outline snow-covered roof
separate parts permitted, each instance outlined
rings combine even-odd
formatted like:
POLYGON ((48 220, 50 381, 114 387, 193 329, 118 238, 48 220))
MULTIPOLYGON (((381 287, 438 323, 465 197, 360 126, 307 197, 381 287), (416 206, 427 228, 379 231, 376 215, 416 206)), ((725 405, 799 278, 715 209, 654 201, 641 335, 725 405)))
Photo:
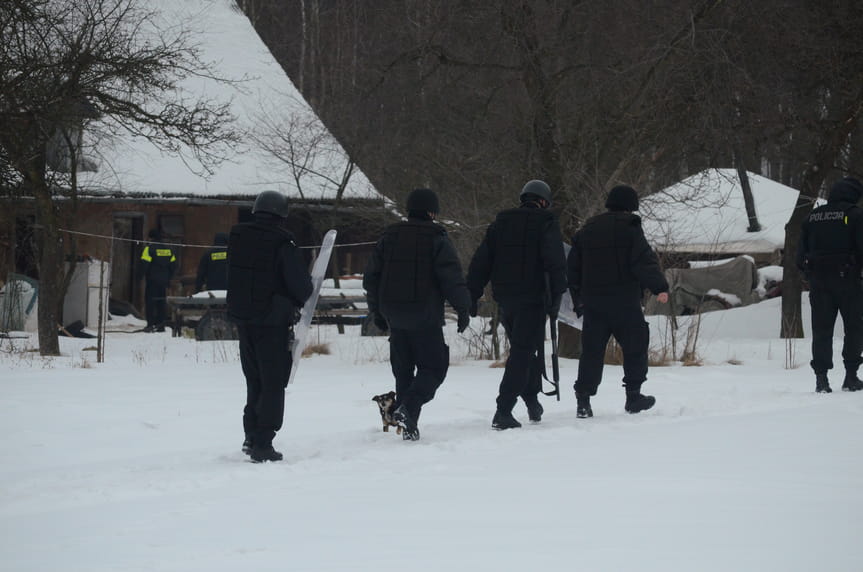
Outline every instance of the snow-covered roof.
POLYGON ((753 173, 747 173, 753 195, 756 214, 762 230, 748 233, 749 224, 739 178, 735 169, 708 169, 641 200, 640 211, 646 236, 651 244, 664 251, 713 253, 772 252, 784 245, 785 227, 796 204, 799 191, 753 173))
MULTIPOLYGON (((204 94, 221 102, 231 102, 232 113, 237 117, 236 127, 244 132, 243 143, 232 151, 231 159, 219 165, 211 176, 202 176, 190 153, 185 156, 162 153, 147 140, 128 135, 106 147, 101 144, 98 149, 99 172, 80 174, 80 185, 91 192, 115 195, 208 198, 252 198, 263 190, 277 190, 292 198, 303 199, 322 200, 335 198, 336 185, 318 175, 323 174, 335 181, 340 180, 346 163, 346 154, 333 137, 331 147, 319 150, 300 179, 299 187, 291 170, 254 145, 251 134, 261 135, 261 117, 283 124, 301 121, 313 123, 318 133, 329 133, 261 40, 251 24, 231 0, 150 0, 143 5, 148 9, 158 10, 160 23, 167 31, 180 24, 193 30, 192 42, 199 48, 202 61, 211 64, 214 77, 236 80, 226 83, 203 77, 194 77, 182 85, 186 96, 197 97, 204 94)), ((343 197, 347 199, 382 199, 365 175, 356 166, 343 197)))

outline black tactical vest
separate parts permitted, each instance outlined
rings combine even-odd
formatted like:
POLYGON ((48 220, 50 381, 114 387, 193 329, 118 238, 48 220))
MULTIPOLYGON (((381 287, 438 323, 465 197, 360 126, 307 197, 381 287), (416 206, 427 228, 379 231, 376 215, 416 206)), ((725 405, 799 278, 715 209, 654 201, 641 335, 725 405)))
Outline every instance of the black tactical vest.
POLYGON ((379 294, 381 305, 424 302, 433 290, 434 279, 433 268, 433 246, 435 237, 443 234, 443 229, 430 222, 426 222, 410 220, 389 226, 385 232, 387 249, 384 253, 384 263, 379 294))
POLYGON ((229 315, 234 319, 240 321, 258 320, 266 315, 276 294, 285 295, 284 288, 277 275, 277 257, 280 247, 287 242, 292 242, 292 235, 279 227, 252 222, 235 225, 231 230, 228 249, 228 285, 227 302, 229 315))
POLYGON ((808 232, 808 238, 806 262, 807 270, 814 273, 843 273, 858 262, 854 255, 852 227, 849 223, 848 214, 853 207, 837 203, 829 203, 813 210, 807 218, 808 232))
POLYGON ((493 254, 494 260, 491 277, 491 282, 495 297, 508 297, 542 295, 545 288, 541 259, 542 237, 546 228, 554 219, 553 213, 543 209, 517 208, 503 211, 498 214, 494 223, 493 254))
POLYGON ((619 287, 628 283, 637 282, 637 278, 632 271, 630 258, 633 246, 631 227, 637 218, 634 214, 621 212, 609 212, 591 218, 579 233, 579 242, 582 254, 582 291, 591 294, 601 294, 611 287, 619 287))

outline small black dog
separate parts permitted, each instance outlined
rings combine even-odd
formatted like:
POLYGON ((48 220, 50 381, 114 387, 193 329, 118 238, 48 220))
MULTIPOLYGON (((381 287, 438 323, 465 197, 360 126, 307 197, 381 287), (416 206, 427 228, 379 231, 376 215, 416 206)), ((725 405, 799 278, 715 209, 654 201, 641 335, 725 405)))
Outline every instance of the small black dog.
POLYGON ((392 414, 394 409, 396 394, 393 390, 387 393, 375 396, 371 399, 378 404, 383 425, 383 431, 388 432, 390 426, 396 427, 397 434, 402 434, 402 427, 393 419, 392 414))

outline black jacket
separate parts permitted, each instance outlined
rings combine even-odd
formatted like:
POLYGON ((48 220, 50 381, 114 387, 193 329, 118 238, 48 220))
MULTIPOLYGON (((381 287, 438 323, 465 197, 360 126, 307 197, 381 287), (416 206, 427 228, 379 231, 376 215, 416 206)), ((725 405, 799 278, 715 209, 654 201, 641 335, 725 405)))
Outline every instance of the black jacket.
POLYGON ((369 311, 385 317, 391 328, 415 330, 430 327, 440 327, 444 322, 444 303, 445 299, 460 315, 469 312, 470 300, 458 256, 444 228, 431 221, 411 217, 406 221, 390 225, 375 247, 364 274, 363 285, 366 291, 369 311))
POLYGON ((198 267, 196 279, 196 291, 202 291, 205 285, 208 290, 227 290, 227 253, 228 235, 225 233, 216 233, 214 240, 214 247, 210 249, 201 256, 198 267))
POLYGON ((487 283, 491 281, 493 298, 502 305, 511 306, 526 304, 551 304, 552 308, 546 309, 556 311, 562 294, 566 291, 565 254, 562 238, 557 220, 551 211, 535 207, 530 202, 518 208, 501 211, 489 226, 483 240, 472 258, 468 273, 468 286, 473 300, 480 298, 487 283), (551 300, 547 300, 546 276, 548 280, 551 300))
POLYGON ((863 211, 855 205, 856 194, 843 187, 835 187, 830 192, 827 203, 813 210, 803 223, 796 258, 797 267, 810 278, 831 274, 859 277, 863 260, 863 211))
POLYGON ((139 275, 145 279, 148 283, 158 286, 167 286, 174 274, 176 269, 176 258, 171 247, 165 244, 157 243, 149 243, 143 250, 139 262, 139 275))
POLYGON ((607 300, 613 298, 620 302, 640 303, 645 287, 655 294, 668 291, 669 286, 660 268, 655 254, 647 242, 642 229, 640 217, 632 213, 610 211, 590 218, 573 238, 567 264, 567 277, 574 305, 578 306, 580 301, 590 306, 591 300, 607 300))
POLYGON ((256 215, 255 222, 235 225, 231 231, 228 247, 228 283, 227 302, 229 316, 235 323, 265 326, 290 326, 295 322, 296 314, 310 296, 313 288, 309 272, 299 253, 291 233, 279 226, 281 220, 266 213, 256 215))

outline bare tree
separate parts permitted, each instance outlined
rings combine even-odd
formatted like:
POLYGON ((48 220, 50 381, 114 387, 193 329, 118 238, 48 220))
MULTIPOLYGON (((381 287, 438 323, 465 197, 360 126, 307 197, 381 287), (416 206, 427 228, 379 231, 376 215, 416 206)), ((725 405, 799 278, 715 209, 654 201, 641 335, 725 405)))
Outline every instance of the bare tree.
POLYGON ((39 330, 40 353, 53 356, 59 353, 57 330, 62 307, 66 241, 61 231, 61 204, 75 194, 70 182, 79 167, 74 151, 68 174, 50 167, 48 157, 50 140, 59 132, 66 139, 86 124, 113 134, 127 133, 144 137, 163 150, 176 153, 187 149, 206 171, 219 162, 229 146, 238 140, 232 129, 228 104, 200 98, 181 98, 181 82, 192 76, 212 76, 209 65, 201 60, 189 27, 172 22, 170 28, 139 0, 9 0, 0 4, 0 145, 9 164, 21 178, 23 193, 34 199, 38 237, 38 265, 40 277, 39 330))
MULTIPOLYGON (((303 64, 303 93, 315 102, 315 109, 382 193, 398 201, 413 185, 426 184, 440 190, 443 205, 458 204, 460 229, 480 228, 526 179, 541 176, 553 183, 565 233, 570 234, 588 217, 601 210, 604 191, 622 181, 651 193, 707 167, 729 167, 761 173, 803 192, 787 229, 782 335, 799 331, 800 285, 793 262, 799 224, 828 180, 842 172, 863 176, 863 135, 859 111, 863 61, 858 35, 863 26, 863 5, 857 0, 833 0, 826 2, 718 0, 660 1, 644 6, 630 1, 498 0, 452 3, 439 0, 316 2, 315 69, 310 71, 308 54, 298 61, 299 49, 312 46, 299 31, 298 8, 276 0, 259 0, 271 17, 259 19, 257 29, 292 78, 303 64)), ((759 226, 754 208, 749 213, 751 230, 759 226)), ((482 233, 470 231, 465 236, 478 241, 482 233)))

